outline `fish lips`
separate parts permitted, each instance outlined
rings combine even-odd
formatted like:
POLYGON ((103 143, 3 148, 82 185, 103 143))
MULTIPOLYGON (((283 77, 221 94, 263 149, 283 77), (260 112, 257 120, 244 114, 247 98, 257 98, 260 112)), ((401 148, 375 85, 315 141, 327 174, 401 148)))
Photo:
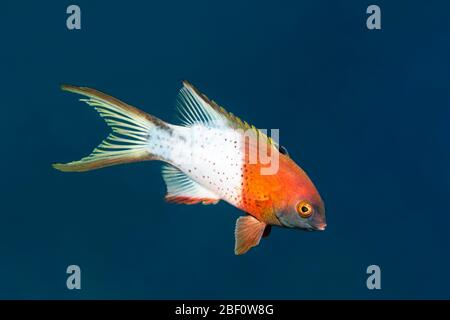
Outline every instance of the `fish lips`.
POLYGON ((308 223, 312 230, 317 231, 324 231, 327 225, 325 218, 319 215, 315 216, 313 216, 308 222, 308 223))

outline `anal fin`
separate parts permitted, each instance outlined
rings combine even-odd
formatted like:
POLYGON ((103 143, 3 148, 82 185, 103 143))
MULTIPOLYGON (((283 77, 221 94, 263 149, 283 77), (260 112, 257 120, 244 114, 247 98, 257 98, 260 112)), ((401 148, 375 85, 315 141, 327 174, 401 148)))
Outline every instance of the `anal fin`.
POLYGON ((175 203, 186 204, 195 204, 199 203, 208 204, 216 204, 220 199, 217 195, 199 184, 177 168, 170 165, 165 165, 162 170, 162 175, 167 187, 166 201, 175 203))

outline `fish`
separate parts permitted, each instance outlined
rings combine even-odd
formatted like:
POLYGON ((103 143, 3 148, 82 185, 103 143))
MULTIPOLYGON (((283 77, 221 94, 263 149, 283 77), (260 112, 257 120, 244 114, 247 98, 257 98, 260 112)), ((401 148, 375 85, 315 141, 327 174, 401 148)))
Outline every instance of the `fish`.
POLYGON ((163 162, 162 176, 167 188, 165 200, 171 203, 216 205, 221 199, 246 213, 236 220, 234 235, 235 239, 234 253, 240 256, 259 244, 262 238, 270 234, 272 226, 286 228, 311 231, 324 231, 326 226, 325 205, 317 189, 307 174, 289 155, 286 148, 280 145, 273 135, 269 136, 265 131, 247 123, 225 109, 202 93, 187 81, 183 81, 176 104, 180 121, 177 125, 169 123, 109 95, 91 88, 68 85, 61 85, 62 90, 84 96, 79 100, 94 108, 105 121, 112 131, 89 155, 78 160, 66 163, 56 163, 51 166, 62 172, 83 172, 115 165, 144 161, 157 160, 163 162))

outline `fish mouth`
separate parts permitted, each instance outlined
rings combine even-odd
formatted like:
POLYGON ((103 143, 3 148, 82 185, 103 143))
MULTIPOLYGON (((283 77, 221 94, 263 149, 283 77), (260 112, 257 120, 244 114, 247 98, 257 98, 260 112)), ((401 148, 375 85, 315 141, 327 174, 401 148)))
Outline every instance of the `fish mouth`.
POLYGON ((317 216, 313 216, 310 221, 308 221, 309 226, 314 230, 317 231, 324 231, 327 226, 326 220, 324 216, 325 215, 315 215, 317 216))
POLYGON ((324 231, 326 228, 327 224, 325 223, 320 223, 322 224, 312 225, 311 226, 311 230, 318 231, 324 231))
POLYGON ((321 225, 316 227, 316 230, 323 231, 326 229, 327 224, 325 223, 321 225))

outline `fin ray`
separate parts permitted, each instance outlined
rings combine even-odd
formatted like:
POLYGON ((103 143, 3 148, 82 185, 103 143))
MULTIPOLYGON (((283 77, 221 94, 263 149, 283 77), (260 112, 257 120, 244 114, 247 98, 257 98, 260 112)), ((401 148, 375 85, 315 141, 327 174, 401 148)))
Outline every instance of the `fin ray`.
POLYGON ((177 102, 177 107, 183 125, 188 126, 199 124, 211 127, 228 127, 245 130, 253 130, 260 137, 267 139, 269 144, 278 145, 273 140, 254 126, 249 124, 217 104, 215 101, 211 100, 187 81, 183 81, 183 87, 179 93, 179 98, 177 102))
POLYGON ((189 204, 199 203, 201 202, 205 204, 216 204, 220 199, 217 195, 212 192, 193 180, 179 169, 171 165, 167 164, 163 166, 162 171, 163 178, 166 184, 167 188, 166 200, 170 202, 189 204))
POLYGON ((266 223, 260 221, 251 215, 239 217, 236 222, 235 233, 235 254, 240 255, 245 253, 253 247, 259 244, 260 240, 263 235, 267 225, 266 223))
POLYGON ((63 164, 60 163, 52 164, 55 169, 68 172, 72 171, 81 172, 105 167, 118 164, 157 159, 158 157, 150 152, 148 144, 150 132, 156 128, 169 129, 168 125, 162 121, 142 111, 115 98, 93 89, 68 85, 63 85, 62 90, 84 95, 88 98, 79 99, 95 109, 111 128, 112 132, 87 156, 79 160, 63 164))
POLYGON ((189 126, 197 124, 214 127, 222 127, 227 125, 227 120, 221 112, 219 112, 209 104, 209 100, 204 99, 204 97, 198 93, 196 89, 186 81, 184 81, 183 86, 180 90, 177 102, 177 108, 182 122, 185 126, 189 126))

